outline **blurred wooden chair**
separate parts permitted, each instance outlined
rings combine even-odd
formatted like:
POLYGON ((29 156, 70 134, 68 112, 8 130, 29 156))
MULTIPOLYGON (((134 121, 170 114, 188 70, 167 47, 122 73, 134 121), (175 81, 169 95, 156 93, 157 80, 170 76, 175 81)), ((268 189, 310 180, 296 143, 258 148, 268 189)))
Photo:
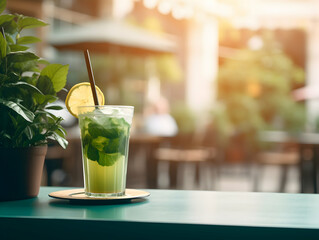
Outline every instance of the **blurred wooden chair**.
POLYGON ((57 185, 61 185, 63 180, 62 179, 58 182, 54 181, 53 177, 53 173, 56 171, 61 169, 62 171, 63 163, 68 157, 68 152, 60 146, 56 144, 49 144, 48 149, 45 160, 45 164, 44 166, 46 174, 46 180, 45 185, 50 186, 57 185))
POLYGON ((276 144, 274 149, 269 149, 262 151, 258 152, 256 156, 257 170, 256 168, 253 190, 255 191, 259 191, 259 184, 262 173, 263 167, 267 165, 278 166, 281 172, 279 181, 278 192, 285 192, 285 190, 287 183, 288 171, 290 167, 294 166, 298 166, 300 161, 298 146, 296 143, 292 142, 286 142, 288 143, 276 144))
POLYGON ((55 143, 48 146, 48 150, 46 156, 45 164, 46 170, 46 181, 42 182, 49 186, 54 185, 74 186, 79 187, 83 186, 83 176, 82 163, 81 146, 81 142, 80 138, 74 137, 76 138, 68 138, 69 146, 65 149, 55 143), (59 170, 64 175, 65 179, 52 179, 52 175, 55 170, 59 170))
POLYGON ((154 155, 155 160, 161 162, 167 162, 169 167, 169 188, 173 189, 177 188, 178 184, 177 175, 178 177, 179 168, 184 164, 193 164, 195 169, 195 183, 199 186, 200 182, 201 168, 204 164, 209 162, 213 160, 216 154, 215 148, 211 147, 204 147, 200 145, 196 138, 195 134, 180 134, 174 137, 169 137, 162 141, 163 143, 160 147, 155 150, 154 155))

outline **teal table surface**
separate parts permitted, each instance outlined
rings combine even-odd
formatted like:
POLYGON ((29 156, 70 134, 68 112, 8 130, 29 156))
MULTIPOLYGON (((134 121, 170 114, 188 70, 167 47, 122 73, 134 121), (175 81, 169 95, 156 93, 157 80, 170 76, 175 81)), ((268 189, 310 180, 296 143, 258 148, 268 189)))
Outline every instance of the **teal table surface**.
POLYGON ((58 239, 81 236, 108 236, 112 239, 125 239, 129 237, 135 239, 148 239, 179 238, 190 239, 213 236, 217 239, 240 237, 255 239, 283 238, 296 239, 319 239, 319 195, 308 194, 259 193, 237 192, 189 191, 175 190, 146 190, 152 194, 143 201, 113 205, 98 205, 72 204, 68 201, 49 198, 48 193, 70 188, 42 187, 38 197, 26 200, 0 202, 0 239, 15 239, 21 237, 34 239, 45 234, 47 239, 55 239, 57 233, 61 238, 58 239))

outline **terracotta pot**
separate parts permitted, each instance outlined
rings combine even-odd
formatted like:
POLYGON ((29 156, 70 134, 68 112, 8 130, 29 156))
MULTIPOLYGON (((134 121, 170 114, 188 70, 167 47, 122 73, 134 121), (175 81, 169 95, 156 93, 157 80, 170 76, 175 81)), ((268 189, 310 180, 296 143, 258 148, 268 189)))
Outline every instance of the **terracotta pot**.
POLYGON ((43 168, 45 157, 47 150, 47 146, 35 146, 37 147, 21 148, 0 148, 0 201, 13 200, 32 198, 38 196, 42 176, 43 168))

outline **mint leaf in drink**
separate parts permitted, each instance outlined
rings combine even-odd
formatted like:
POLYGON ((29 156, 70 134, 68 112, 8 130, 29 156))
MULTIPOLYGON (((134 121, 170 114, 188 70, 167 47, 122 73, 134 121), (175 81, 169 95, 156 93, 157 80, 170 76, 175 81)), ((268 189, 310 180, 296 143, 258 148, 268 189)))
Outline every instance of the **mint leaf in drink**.
POLYGON ((122 154, 123 156, 125 153, 125 146, 127 146, 127 136, 123 134, 119 138, 111 139, 110 138, 109 144, 104 147, 104 152, 107 153, 115 153, 117 152, 122 154))
POLYGON ((88 124, 88 130, 90 134, 93 138, 97 138, 99 136, 104 136, 108 138, 114 138, 118 137, 118 133, 117 129, 111 126, 109 120, 106 118, 107 119, 102 122, 100 120, 98 124, 96 121, 92 121, 92 122, 88 124))
POLYGON ((103 151, 106 146, 109 145, 110 140, 107 138, 101 136, 97 136, 99 137, 93 139, 91 144, 99 151, 103 151))
POLYGON ((82 136, 86 136, 83 139, 83 146, 87 153, 86 155, 90 160, 97 161, 99 165, 104 166, 112 166, 117 160, 121 156, 125 155, 129 132, 129 125, 124 118, 108 117, 98 117, 98 113, 96 119, 91 118, 90 121, 84 121, 82 125, 82 136))
POLYGON ((90 160, 95 161, 99 161, 99 151, 94 147, 90 144, 89 143, 87 150, 87 156, 90 160))
POLYGON ((126 122, 124 118, 120 118, 119 120, 118 118, 117 125, 117 129, 119 136, 123 136, 123 135, 127 136, 129 132, 130 125, 126 122))
POLYGON ((110 121, 111 126, 119 128, 123 128, 124 126, 124 128, 128 126, 128 124, 125 120, 124 118, 111 118, 110 121))
POLYGON ((88 124, 88 131, 90 135, 94 138, 96 138, 101 135, 106 136, 104 133, 104 129, 105 130, 103 126, 92 121, 92 122, 88 124))
POLYGON ((82 142, 83 148, 90 143, 91 139, 91 136, 88 134, 82 133, 82 136, 84 136, 82 140, 82 142))
POLYGON ((110 166, 114 165, 114 164, 122 155, 118 153, 107 153, 99 152, 99 157, 98 164, 102 166, 110 166))
POLYGON ((126 147, 127 146, 128 146, 127 140, 128 142, 128 137, 124 135, 120 138, 119 151, 120 153, 124 155, 125 155, 126 147))
POLYGON ((88 117, 84 117, 84 118, 81 125, 81 129, 84 129, 87 133, 88 128, 88 124, 92 122, 92 120, 88 117))
POLYGON ((105 146, 104 151, 106 153, 114 153, 119 152, 119 147, 120 139, 118 138, 114 138, 116 139, 110 139, 109 143, 107 143, 109 144, 105 146))
POLYGON ((118 137, 118 133, 116 128, 108 127, 110 128, 104 128, 103 135, 109 137, 107 138, 113 139, 118 137))

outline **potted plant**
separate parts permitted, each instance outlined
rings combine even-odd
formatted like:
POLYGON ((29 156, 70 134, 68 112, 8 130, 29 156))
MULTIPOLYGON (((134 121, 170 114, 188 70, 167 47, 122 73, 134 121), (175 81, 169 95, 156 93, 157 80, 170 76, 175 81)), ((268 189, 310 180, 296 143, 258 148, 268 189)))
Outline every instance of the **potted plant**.
POLYGON ((60 110, 61 107, 53 104, 57 99, 57 92, 61 91, 65 86, 68 69, 68 65, 50 64, 31 52, 26 45, 40 41, 40 39, 33 36, 21 36, 22 31, 26 29, 46 26, 46 23, 38 19, 26 16, 14 14, 3 14, 6 4, 6 0, 0 0, 0 27, 1 31, 0 36, 0 153, 0 200, 7 200, 28 198, 37 196, 39 191, 45 155, 47 150, 47 143, 52 140, 57 141, 64 149, 68 145, 65 136, 66 133, 60 124, 63 119, 49 112, 51 110, 60 110))

